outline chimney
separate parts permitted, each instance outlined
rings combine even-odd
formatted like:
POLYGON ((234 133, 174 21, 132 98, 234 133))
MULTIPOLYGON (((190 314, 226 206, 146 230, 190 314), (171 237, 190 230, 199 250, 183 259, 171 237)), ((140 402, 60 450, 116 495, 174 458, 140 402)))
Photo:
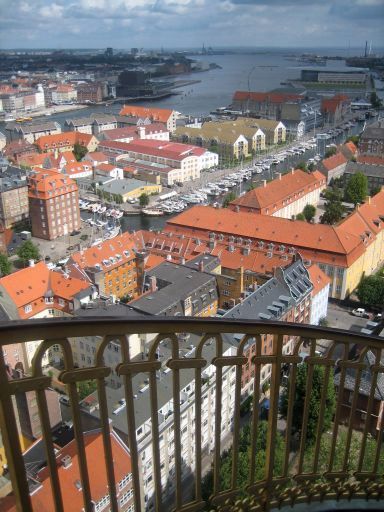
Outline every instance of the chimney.
POLYGON ((371 196, 368 196, 365 198, 365 202, 369 204, 371 204, 371 196))
POLYGON ((180 260, 180 264, 183 265, 185 265, 185 259, 183 256, 180 260))
POLYGON ((279 179, 280 181, 282 178, 282 173, 278 173, 279 179))
POLYGON ((291 170, 291 174, 293 175, 295 173, 295 169, 293 167, 291 170))
POLYGON ((70 455, 66 455, 61 459, 62 465, 65 469, 66 468, 70 467, 72 464, 72 459, 70 455))
POLYGON ((267 185, 267 180, 263 180, 263 187, 266 187, 267 185))
POLYGON ((154 292, 157 291, 157 281, 156 276, 150 276, 149 280, 150 284, 150 288, 149 290, 150 292, 154 292))
POLYGON ((199 263, 198 268, 199 266, 199 271, 202 272, 204 272, 204 264, 203 260, 200 260, 199 263))
POLYGON ((29 267, 34 267, 35 265, 35 261, 34 259, 30 259, 29 262, 29 267))
POLYGON ((139 125, 138 130, 139 139, 144 139, 145 137, 145 127, 141 126, 140 127, 139 125))
POLYGON ((235 212, 237 212, 237 214, 240 210, 240 208, 237 204, 235 207, 235 212))

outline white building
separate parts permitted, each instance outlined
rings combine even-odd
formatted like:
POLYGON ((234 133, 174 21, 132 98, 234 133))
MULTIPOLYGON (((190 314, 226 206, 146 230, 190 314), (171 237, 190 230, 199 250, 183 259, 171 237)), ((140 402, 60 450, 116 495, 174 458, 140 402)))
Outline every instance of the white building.
POLYGON ((311 307, 310 324, 317 325, 319 324, 320 320, 327 317, 328 300, 329 296, 331 279, 315 264, 313 264, 307 269, 310 275, 310 278, 313 285, 311 307))

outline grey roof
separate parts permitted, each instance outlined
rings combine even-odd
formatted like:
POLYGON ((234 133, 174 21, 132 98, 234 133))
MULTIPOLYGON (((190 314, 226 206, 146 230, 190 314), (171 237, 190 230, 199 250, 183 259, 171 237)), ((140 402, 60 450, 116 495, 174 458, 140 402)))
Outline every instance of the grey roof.
POLYGON ((198 270, 201 264, 202 266, 202 270, 206 272, 212 272, 220 263, 220 259, 216 256, 209 254, 203 253, 190 260, 185 263, 185 266, 193 269, 198 270))
POLYGON ((69 119, 65 120, 65 124, 68 125, 72 124, 74 126, 87 126, 92 124, 93 120, 89 117, 81 117, 79 118, 69 119))
POLYGON ((14 166, 9 165, 7 168, 1 170, 0 175, 0 191, 2 192, 16 188, 27 187, 26 172, 19 168, 14 166))
POLYGON ((361 136, 361 140, 370 139, 376 139, 383 140, 384 138, 384 127, 376 126, 368 126, 364 131, 361 136))
POLYGON ((270 279, 247 297, 240 303, 225 313, 224 317, 234 319, 273 320, 280 320, 290 309, 303 300, 312 290, 313 286, 310 280, 308 272, 299 258, 286 268, 277 268, 275 277, 270 279))
POLYGON ((47 121, 49 122, 42 123, 38 123, 24 124, 20 126, 18 126, 18 131, 20 131, 25 134, 31 133, 35 133, 49 131, 53 130, 52 131, 60 129, 61 130, 60 126, 57 122, 51 121, 47 121))
POLYGON ((75 316, 82 317, 94 316, 101 317, 134 317, 136 318, 144 315, 143 313, 136 311, 130 307, 124 304, 109 304, 105 301, 96 301, 87 304, 84 308, 79 308, 74 312, 75 316))
MULTIPOLYGON (((366 365, 361 374, 359 390, 359 394, 369 396, 371 389, 373 374, 371 370, 371 367, 376 364, 376 356, 369 350, 362 361, 366 365)), ((344 388, 354 392, 356 385, 356 374, 357 370, 352 368, 346 368, 346 376, 344 384, 344 388)), ((377 382, 375 390, 374 398, 378 400, 384 400, 384 375, 381 373, 377 373, 377 382)), ((334 378, 334 382, 336 386, 340 385, 341 372, 337 372, 334 378)), ((380 360, 383 364, 383 355, 380 360)))
POLYGON ((83 117, 67 119, 65 122, 66 125, 81 126, 86 126, 91 125, 95 123, 99 124, 117 122, 116 116, 108 114, 94 114, 87 117, 83 117))
POLYGON ((178 265, 174 263, 166 261, 147 272, 146 277, 146 283, 149 283, 150 277, 156 277, 157 291, 147 294, 131 302, 130 306, 145 313, 156 315, 184 315, 184 300, 190 297, 192 305, 193 313, 192 314, 203 309, 212 302, 217 300, 217 293, 216 278, 211 274, 194 270, 184 265, 178 265))
POLYGON ((345 174, 354 174, 358 172, 361 172, 368 177, 381 177, 384 181, 384 165, 379 165, 363 163, 349 161, 345 169, 345 174))
MULTIPOLYGON (((150 419, 150 411, 149 390, 147 384, 147 374, 142 373, 134 375, 132 380, 134 400, 135 419, 137 428, 145 422, 150 419)), ((165 404, 171 400, 173 396, 172 379, 172 372, 164 364, 171 356, 170 344, 164 342, 158 350, 159 359, 164 365, 161 370, 156 372, 157 378, 157 392, 158 408, 161 409, 165 404)), ((124 387, 114 388, 107 386, 105 388, 108 404, 108 408, 110 412, 109 416, 112 421, 113 427, 117 429, 124 434, 127 434, 127 417, 125 408, 121 410, 118 414, 113 414, 113 412, 119 404, 119 400, 124 397, 124 387)), ((180 383, 180 391, 195 379, 195 369, 184 369, 179 373, 180 383)), ((195 352, 189 346, 196 346, 200 340, 200 336, 191 335, 186 342, 181 341, 179 345, 188 344, 185 349, 181 348, 183 355, 187 358, 195 352)), ((209 362, 216 356, 216 349, 215 342, 211 344, 205 344, 201 356, 209 362)), ((232 342, 228 340, 223 340, 223 353, 225 353, 231 346, 237 348, 237 342, 232 338, 232 342)), ((99 410, 95 410, 92 414, 99 417, 99 410)), ((185 406, 191 405, 191 401, 186 401, 185 406)), ((141 355, 134 359, 141 361, 141 355)), ((94 394, 96 397, 97 391, 94 394)))

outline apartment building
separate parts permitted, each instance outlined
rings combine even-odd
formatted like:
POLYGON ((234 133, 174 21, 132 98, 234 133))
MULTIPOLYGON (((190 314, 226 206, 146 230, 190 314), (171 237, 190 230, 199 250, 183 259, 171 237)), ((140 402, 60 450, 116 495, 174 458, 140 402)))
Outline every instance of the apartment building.
POLYGON ((81 118, 67 119, 64 124, 64 131, 72 131, 89 134, 98 135, 105 131, 113 130, 117 128, 117 121, 115 115, 102 114, 100 115, 92 115, 86 118, 81 118))
POLYGON ((297 169, 282 175, 280 173, 278 178, 268 183, 265 180, 263 186, 257 188, 252 190, 231 202, 229 206, 230 210, 249 212, 265 215, 269 215, 291 219, 299 213, 301 213, 307 204, 317 206, 319 201, 321 192, 326 188, 326 179, 323 174, 318 171, 310 173, 297 169))
POLYGON ((255 123, 265 135, 265 143, 269 145, 274 145, 284 143, 286 140, 286 128, 283 122, 267 119, 260 118, 256 120, 249 118, 244 118, 245 124, 249 126, 254 126, 255 123))
POLYGON ((370 191, 379 189, 379 188, 384 186, 384 158, 382 159, 379 158, 377 161, 378 163, 372 164, 359 161, 355 162, 351 161, 347 163, 343 177, 344 184, 346 184, 349 179, 357 173, 361 173, 366 176, 368 183, 368 188, 370 191))
MULTIPOLYGON (((295 257, 294 261, 286 267, 276 267, 274 276, 247 296, 242 302, 225 313, 224 318, 240 320, 245 319, 282 321, 300 323, 309 323, 311 310, 311 293, 313 289, 309 274, 300 257, 295 257)), ((254 376, 255 366, 252 362, 252 358, 256 355, 256 342, 253 340, 248 342, 244 350, 244 354, 248 359, 248 363, 242 369, 242 380, 241 389, 243 398, 253 393, 254 376)), ((266 334, 261 336, 260 350, 258 356, 268 355, 272 353, 273 335, 266 334)), ((283 340, 283 353, 292 353, 296 336, 284 335, 283 340)), ((264 364, 261 370, 260 381, 261 385, 271 377, 271 364, 264 364)), ((234 337, 239 343, 243 336, 234 334, 234 337)))
POLYGON ((4 169, 0 169, 0 221, 3 227, 7 229, 12 227, 19 222, 29 217, 28 186, 25 171, 23 171, 17 167, 9 166, 4 169))
POLYGON ((231 109, 232 109, 269 119, 280 120, 282 108, 286 102, 301 102, 303 98, 302 94, 290 93, 283 93, 243 91, 236 91, 232 99, 231 109))
POLYGON ((235 121, 206 122, 201 126, 181 126, 177 128, 173 136, 179 142, 195 144, 202 147, 209 148, 218 153, 222 157, 228 156, 237 158, 246 157, 253 153, 259 152, 265 149, 266 139, 264 131, 261 130, 255 119, 253 123, 246 123, 244 119, 239 118, 235 121))
POLYGON ((359 151, 361 154, 376 155, 380 156, 384 154, 384 126, 383 121, 379 122, 367 127, 363 132, 360 138, 359 143, 359 151))
POLYGON ((129 142, 139 139, 151 139, 169 141, 169 132, 164 123, 152 123, 147 125, 137 126, 136 125, 113 129, 103 131, 100 135, 99 139, 108 141, 129 142))
POLYGON ((77 101, 77 92, 75 88, 70 84, 60 84, 51 90, 52 103, 58 105, 69 104, 73 103, 77 101))
POLYGON ((325 124, 337 124, 341 122, 351 111, 351 99, 347 96, 343 94, 337 94, 330 98, 322 97, 321 104, 321 111, 323 118, 325 124))
POLYGON ((328 185, 332 179, 339 178, 343 175, 347 164, 348 159, 344 155, 342 152, 338 152, 338 153, 322 160, 318 163, 317 167, 320 172, 325 176, 327 180, 328 185))
POLYGON ((59 123, 55 122, 47 122, 43 123, 42 122, 38 123, 33 123, 11 124, 10 126, 6 125, 6 136, 9 141, 18 140, 24 140, 32 144, 36 141, 39 137, 49 135, 53 135, 61 133, 61 127, 59 123))
MULTIPOLYGON (((82 512, 84 508, 83 495, 81 491, 81 479, 76 441, 72 440, 64 446, 55 450, 58 477, 62 495, 63 503, 70 504, 70 510, 74 512, 82 512)), ((51 477, 48 465, 43 454, 41 439, 23 455, 26 465, 28 462, 29 489, 33 509, 42 512, 50 512, 56 508, 51 490, 51 477)), ((134 512, 131 464, 131 459, 129 449, 111 427, 109 434, 115 473, 118 508, 118 512, 134 512)), ((108 490, 108 481, 105 471, 95 471, 89 470, 89 477, 90 492, 95 512, 100 512, 108 507, 110 503, 110 496, 108 490)), ((90 431, 84 432, 84 446, 86 459, 90 468, 98 468, 101 455, 104 451, 103 436, 100 428, 90 431)), ((7 496, 2 501, 7 512, 16 512, 17 509, 14 496, 7 496)))
POLYGON ((62 133, 53 135, 49 135, 40 137, 36 140, 36 144, 40 151, 46 153, 59 153, 65 151, 73 151, 75 144, 78 144, 85 147, 89 151, 95 151, 99 141, 92 135, 79 132, 64 132, 62 133))
POLYGON ((272 216, 264 216, 246 212, 237 212, 227 209, 217 209, 212 207, 196 206, 168 221, 164 233, 169 231, 176 235, 195 238, 208 242, 210 233, 214 233, 220 241, 230 246, 232 241, 237 237, 255 244, 267 255, 288 256, 297 252, 301 254, 306 264, 315 263, 331 278, 330 297, 344 299, 356 288, 363 274, 371 275, 384 261, 384 224, 382 220, 384 209, 384 191, 382 191, 355 210, 351 215, 337 226, 305 223, 272 216))
POLYGON ((76 253, 72 254, 67 263, 68 270, 72 276, 79 276, 86 275, 90 281, 96 285, 99 291, 99 294, 107 297, 111 296, 119 298, 128 296, 132 298, 136 298, 140 290, 138 280, 138 266, 140 262, 136 257, 134 244, 131 236, 127 231, 111 240, 107 240, 76 253))
MULTIPOLYGON (((98 292, 90 281, 81 276, 81 278, 69 276, 66 272, 49 269, 45 262, 31 262, 31 266, 11 274, 0 279, 0 289, 1 293, 0 304, 3 318, 8 320, 39 318, 48 318, 72 316, 74 311, 95 298, 98 292)), ((12 368, 19 369, 26 373, 29 372, 32 359, 41 341, 29 341, 25 344, 16 344, 8 345, 3 351, 6 362, 12 368)), ((59 364, 63 355, 56 344, 44 355, 43 364, 59 364)))
POLYGON ((171 176, 167 176, 167 183, 172 184, 176 181, 184 182, 199 179, 201 170, 210 168, 218 165, 218 155, 199 147, 185 144, 147 139, 148 140, 136 140, 130 143, 111 141, 100 142, 98 149, 104 153, 110 158, 114 158, 117 161, 124 160, 124 162, 129 162, 140 161, 144 163, 150 162, 155 171, 158 165, 167 167, 177 170, 171 176))
POLYGON ((124 106, 118 115, 122 116, 137 117, 139 118, 148 119, 152 122, 156 122, 164 123, 166 126, 168 131, 172 133, 176 130, 176 122, 179 116, 179 113, 173 110, 148 107, 144 107, 135 105, 124 105, 124 106))
MULTIPOLYGON (((129 306, 140 312, 151 315, 178 316, 197 316, 202 317, 213 316, 217 313, 218 297, 216 279, 214 275, 203 270, 203 261, 196 261, 197 267, 192 260, 185 265, 177 265, 169 261, 164 262, 146 272, 144 278, 144 294, 135 300, 130 302, 129 306)), ((219 262, 215 260, 214 267, 218 266, 219 262)))
POLYGON ((312 295, 311 306, 311 311, 309 323, 313 325, 318 325, 322 319, 327 317, 328 302, 331 280, 315 263, 307 268, 313 287, 311 294, 312 295))
POLYGON ((74 230, 78 230, 81 224, 78 196, 78 188, 75 182, 70 178, 52 169, 35 169, 28 176, 28 185, 29 209, 33 236, 44 239, 51 240, 70 233, 74 230))
POLYGON ((91 103, 100 103, 103 99, 103 89, 100 83, 85 83, 84 84, 80 84, 76 87, 77 91, 77 101, 79 104, 84 103, 84 104, 91 103))

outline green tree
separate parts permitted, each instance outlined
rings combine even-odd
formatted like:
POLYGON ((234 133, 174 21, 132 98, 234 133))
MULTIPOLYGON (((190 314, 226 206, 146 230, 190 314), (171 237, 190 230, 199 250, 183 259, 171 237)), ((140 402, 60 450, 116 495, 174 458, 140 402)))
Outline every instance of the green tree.
POLYGON ((256 187, 257 186, 253 183, 251 183, 247 188, 247 190, 248 192, 254 190, 256 187))
POLYGON ((371 196, 373 196, 377 194, 381 191, 381 186, 375 186, 371 188, 370 192, 371 196))
POLYGON ((375 108, 379 108, 382 106, 382 102, 375 91, 373 91, 370 96, 370 101, 374 109, 375 108))
POLYGON ((129 294, 127 294, 123 296, 119 299, 121 303, 125 304, 131 301, 132 300, 132 296, 129 294))
POLYGON ((307 168, 309 172, 313 172, 316 168, 316 164, 312 162, 311 163, 307 165, 307 168))
MULTIPOLYGON (((238 451, 239 455, 237 481, 238 486, 243 489, 244 493, 249 481, 251 442, 251 429, 248 423, 240 431, 238 451)), ((259 421, 256 442, 256 470, 255 474, 256 480, 263 479, 265 471, 268 423, 265 421, 259 421)), ((220 486, 222 490, 230 489, 232 470, 232 448, 228 451, 223 453, 221 457, 220 470, 220 486)), ((281 474, 283 466, 284 454, 284 441, 281 434, 277 433, 274 441, 275 446, 274 474, 281 474)), ((203 478, 202 485, 202 496, 204 500, 208 500, 213 490, 213 472, 211 471, 203 478)))
POLYGON ((300 214, 297 214, 295 218, 297 219, 295 220, 304 221, 306 220, 304 214, 302 213, 298 213, 300 214))
POLYGON ((97 389, 97 384, 95 380, 89 380, 87 381, 82 381, 77 384, 78 391, 80 400, 82 400, 88 396, 92 393, 97 389))
POLYGON ((316 207, 310 204, 307 204, 304 208, 302 213, 303 213, 304 216, 306 221, 309 222, 315 217, 316 211, 316 207))
POLYGON ((325 153, 324 158, 328 158, 336 154, 337 152, 337 148, 333 146, 332 147, 328 149, 325 153))
POLYGON ((351 142, 357 146, 359 142, 360 136, 358 135, 353 135, 349 137, 348 137, 346 141, 347 142, 351 142))
POLYGON ((368 306, 377 305, 382 307, 384 303, 384 278, 380 276, 376 275, 372 275, 367 277, 363 277, 356 291, 358 297, 360 302, 368 306))
POLYGON ((304 171, 307 171, 308 168, 306 163, 302 161, 295 165, 296 169, 300 169, 304 171))
POLYGON ((139 203, 141 207, 144 207, 148 205, 149 203, 149 198, 148 194, 144 193, 142 193, 139 198, 139 203))
MULTIPOLYGON (((316 439, 320 410, 320 402, 323 391, 325 378, 325 370, 323 366, 315 365, 312 380, 312 387, 309 405, 307 427, 306 440, 310 446, 316 439)), ((294 398, 292 428, 294 432, 301 433, 303 419, 305 399, 306 399, 306 392, 308 369, 307 365, 303 363, 298 365, 297 369, 295 393, 294 398)), ((328 430, 332 421, 336 404, 336 398, 332 375, 327 385, 323 421, 321 428, 321 432, 328 430)), ((280 412, 284 418, 287 418, 289 394, 289 382, 283 389, 280 412)))
POLYGON ((20 260, 25 264, 30 260, 38 260, 40 259, 40 255, 38 247, 31 241, 27 240, 19 247, 16 253, 20 260))
POLYGON ((353 203, 355 206, 359 203, 362 203, 368 194, 368 179, 362 172, 358 172, 351 176, 346 186, 345 193, 346 200, 353 203))
POLYGON ((3 276, 10 274, 12 269, 12 265, 8 258, 5 254, 1 254, 0 252, 0 275, 3 276))
POLYGON ((87 148, 81 144, 75 143, 74 146, 74 150, 73 152, 76 159, 78 161, 82 160, 84 157, 88 152, 87 148))
POLYGON ((337 187, 328 188, 324 193, 327 202, 325 204, 324 213, 320 219, 321 223, 331 225, 339 222, 342 218, 346 210, 342 203, 342 196, 340 191, 337 187))
POLYGON ((236 195, 235 192, 231 191, 225 197, 223 201, 223 207, 226 208, 228 207, 229 203, 236 199, 236 195))

